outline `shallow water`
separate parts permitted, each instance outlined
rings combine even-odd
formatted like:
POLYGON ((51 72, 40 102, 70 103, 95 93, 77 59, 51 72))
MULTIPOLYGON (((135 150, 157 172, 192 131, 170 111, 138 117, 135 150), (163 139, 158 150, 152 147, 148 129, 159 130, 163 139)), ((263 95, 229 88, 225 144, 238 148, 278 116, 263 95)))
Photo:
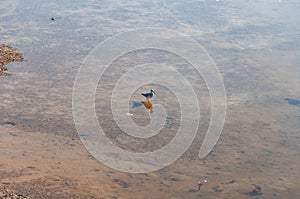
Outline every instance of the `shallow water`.
MULTIPOLYGON (((43 188, 37 187, 36 194, 26 188, 37 179, 46 184, 54 176, 69 183, 69 187, 57 182, 62 191, 56 197, 71 195, 76 198, 77 191, 90 193, 89 197, 150 198, 196 198, 200 195, 205 198, 250 198, 245 193, 251 193, 253 182, 262 187, 262 193, 256 198, 296 198, 300 193, 298 189, 300 171, 299 166, 300 133, 299 126, 300 109, 289 104, 298 106, 300 97, 300 37, 300 4, 295 1, 246 1, 237 3, 226 1, 156 1, 152 3, 143 1, 132 2, 86 1, 35 1, 31 0, 17 1, 0 2, 0 43, 11 45, 21 52, 27 61, 20 63, 13 63, 7 66, 12 76, 0 78, 0 124, 4 137, 6 131, 27 132, 32 137, 27 137, 25 132, 22 138, 30 143, 30 139, 34 137, 34 132, 44 133, 48 139, 44 141, 41 136, 36 138, 33 143, 39 141, 48 146, 50 151, 27 148, 25 143, 20 140, 15 151, 2 148, 0 165, 4 165, 1 171, 1 182, 11 180, 13 188, 34 197, 41 196, 43 188), (227 97, 227 112, 225 125, 220 139, 212 153, 202 160, 198 160, 198 152, 210 119, 210 97, 204 81, 186 61, 170 53, 152 49, 129 53, 118 58, 104 75, 97 88, 96 99, 97 114, 110 139, 121 147, 133 151, 151 151, 170 142, 180 123, 180 112, 178 102, 171 91, 160 85, 143 85, 133 94, 131 102, 138 102, 144 99, 137 97, 142 92, 146 92, 152 88, 159 94, 154 97, 155 102, 164 105, 168 113, 167 123, 161 134, 145 140, 135 139, 124 134, 115 124, 110 109, 110 95, 114 84, 122 74, 135 65, 146 63, 169 63, 189 80, 197 92, 197 96, 201 102, 201 122, 197 137, 185 155, 168 167, 149 174, 128 174, 112 170, 100 163, 87 159, 80 161, 75 158, 77 153, 84 154, 84 148, 79 141, 75 147, 66 149, 59 139, 78 139, 72 115, 72 91, 77 71, 81 64, 92 49, 105 40, 119 33, 143 27, 156 27, 176 30, 193 38, 206 49, 218 67, 224 80, 227 97), (26 180, 13 177, 16 171, 12 164, 26 165, 34 161, 33 157, 18 156, 16 151, 26 150, 31 151, 41 163, 35 163, 38 170, 35 179, 26 180), (75 171, 63 172, 64 160, 69 164, 76 164, 83 170, 81 179, 75 171), (75 153, 74 157, 49 155, 61 149, 75 153), (84 166, 94 171, 99 163, 102 174, 84 174, 84 166), (197 189, 197 181, 204 178, 209 180, 200 192, 191 190, 197 189), (95 187, 89 185, 87 179, 94 179, 93 175, 104 180, 95 182, 95 187), (51 167, 39 166, 48 161, 56 165, 51 167), (95 189, 104 183, 106 189, 95 189), (41 173, 49 178, 39 178, 41 173), (225 183, 235 179, 233 184, 225 183)), ((134 121, 140 125, 147 125, 151 119, 143 106, 132 103, 130 110, 134 121)), ((48 192, 54 195, 55 185, 48 192)), ((16 143, 9 136, 7 142, 16 143)))

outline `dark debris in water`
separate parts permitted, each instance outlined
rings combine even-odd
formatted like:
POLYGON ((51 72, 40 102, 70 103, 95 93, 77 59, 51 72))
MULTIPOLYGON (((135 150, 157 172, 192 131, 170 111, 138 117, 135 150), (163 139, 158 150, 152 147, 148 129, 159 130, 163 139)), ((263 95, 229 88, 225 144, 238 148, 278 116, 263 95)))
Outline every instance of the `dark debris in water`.
POLYGON ((212 188, 214 192, 222 192, 223 190, 220 186, 216 186, 212 188))
POLYGON ((59 16, 54 17, 54 16, 49 19, 52 21, 54 21, 58 19, 61 19, 61 17, 59 16))
POLYGON ((284 99, 288 104, 300 107, 300 100, 297 100, 289 98, 286 98, 284 99))
POLYGON ((255 196, 262 195, 262 188, 259 186, 255 184, 253 184, 254 188, 252 191, 244 193, 246 194, 244 195, 255 196))
POLYGON ((192 189, 188 190, 189 193, 193 193, 198 191, 200 191, 195 189, 192 189))
POLYGON ((0 123, 0 125, 10 125, 15 126, 16 124, 17 123, 6 121, 8 122, 4 122, 0 123))
POLYGON ((173 177, 169 179, 171 180, 169 181, 177 181, 175 182, 180 181, 180 179, 175 177, 173 177))
POLYGON ((235 180, 231 180, 230 181, 223 183, 220 184, 233 184, 237 182, 235 180))
POLYGON ((258 192, 254 190, 253 190, 250 192, 245 193, 245 195, 253 196, 257 196, 263 194, 260 192, 258 192))

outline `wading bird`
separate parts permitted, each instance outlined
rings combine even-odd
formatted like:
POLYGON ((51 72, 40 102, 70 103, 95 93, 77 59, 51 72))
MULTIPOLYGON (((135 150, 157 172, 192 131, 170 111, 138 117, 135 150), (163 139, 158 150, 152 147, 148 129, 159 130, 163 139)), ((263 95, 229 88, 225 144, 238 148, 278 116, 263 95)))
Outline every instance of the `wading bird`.
POLYGON ((148 98, 152 98, 154 93, 155 95, 156 93, 151 89, 149 93, 141 93, 141 95, 142 95, 148 99, 148 98))

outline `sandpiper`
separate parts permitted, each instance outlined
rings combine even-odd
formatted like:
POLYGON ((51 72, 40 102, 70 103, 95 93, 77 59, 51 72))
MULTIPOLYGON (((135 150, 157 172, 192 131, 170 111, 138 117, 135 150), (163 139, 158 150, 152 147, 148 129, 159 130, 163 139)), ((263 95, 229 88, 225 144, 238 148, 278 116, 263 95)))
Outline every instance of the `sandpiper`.
POLYGON ((154 93, 155 95, 156 93, 151 89, 149 93, 141 93, 141 95, 142 95, 148 99, 148 98, 152 98, 154 93))

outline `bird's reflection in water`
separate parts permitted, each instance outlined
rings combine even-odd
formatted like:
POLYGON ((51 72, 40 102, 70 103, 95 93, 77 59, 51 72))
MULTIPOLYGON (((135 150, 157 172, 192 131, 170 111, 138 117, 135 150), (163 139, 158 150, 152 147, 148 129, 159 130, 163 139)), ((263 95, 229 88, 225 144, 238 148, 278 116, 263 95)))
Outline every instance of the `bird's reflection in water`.
POLYGON ((150 113, 154 112, 153 111, 153 106, 150 100, 149 101, 148 97, 146 101, 141 101, 141 102, 146 108, 150 110, 150 113))
POLYGON ((132 108, 134 108, 142 106, 142 103, 134 101, 130 102, 132 103, 132 108))
POLYGON ((132 108, 136 108, 144 105, 145 107, 146 108, 150 110, 150 113, 154 112, 153 111, 153 105, 149 99, 147 97, 146 101, 137 102, 135 101, 132 102, 132 108))

